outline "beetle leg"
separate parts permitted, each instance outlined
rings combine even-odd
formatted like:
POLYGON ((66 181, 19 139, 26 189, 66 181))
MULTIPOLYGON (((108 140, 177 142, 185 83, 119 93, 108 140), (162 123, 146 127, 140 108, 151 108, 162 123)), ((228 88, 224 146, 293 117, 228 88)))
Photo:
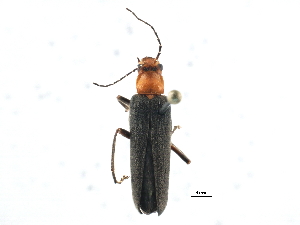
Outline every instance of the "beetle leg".
POLYGON ((188 164, 192 163, 191 162, 191 160, 178 148, 172 143, 171 144, 171 150, 173 150, 182 160, 188 164))
MULTIPOLYGON (((188 164, 192 163, 191 162, 191 160, 178 148, 172 143, 171 144, 171 150, 173 150, 182 160, 188 164)), ((175 131, 176 130, 182 128, 181 126, 177 125, 176 127, 175 125, 171 133, 172 135, 175 131)))
POLYGON ((117 98, 118 102, 125 108, 125 112, 128 112, 130 108, 130 100, 122 96, 118 95, 117 98))
POLYGON ((177 125, 178 126, 174 126, 172 133, 173 134, 174 133, 176 129, 178 129, 183 128, 181 126, 177 125))
POLYGON ((115 150, 116 141, 116 137, 118 133, 127 138, 130 139, 130 132, 127 131, 127 130, 120 128, 118 128, 115 133, 112 146, 112 151, 111 164, 111 168, 113 179, 115 183, 121 184, 124 180, 129 178, 129 176, 127 176, 123 175, 123 177, 119 180, 121 181, 117 181, 115 174, 114 160, 115 150))

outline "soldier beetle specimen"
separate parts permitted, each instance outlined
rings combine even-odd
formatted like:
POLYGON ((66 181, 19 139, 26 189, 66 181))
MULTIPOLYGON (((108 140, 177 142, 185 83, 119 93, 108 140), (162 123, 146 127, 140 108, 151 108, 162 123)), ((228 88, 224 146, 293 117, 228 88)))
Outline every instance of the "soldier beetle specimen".
POLYGON ((171 134, 180 126, 175 126, 172 132, 171 111, 170 104, 176 104, 181 101, 181 96, 180 92, 174 90, 169 93, 168 98, 162 94, 164 93, 164 81, 162 75, 163 66, 159 63, 158 59, 161 53, 162 46, 159 38, 153 26, 137 17, 130 9, 125 8, 130 12, 139 20, 149 26, 154 32, 159 44, 159 50, 156 58, 149 57, 145 57, 140 61, 138 57, 138 67, 133 70, 118 80, 111 84, 105 85, 94 84, 101 87, 108 87, 115 84, 137 70, 138 74, 136 82, 137 93, 130 100, 119 95, 117 97, 118 102, 124 107, 126 111, 130 110, 130 132, 122 128, 118 128, 115 133, 112 146, 111 170, 114 182, 120 184, 130 177, 124 175, 119 182, 116 178, 115 173, 114 160, 116 140, 117 133, 131 140, 130 141, 130 161, 131 173, 132 193, 135 206, 140 213, 149 214, 156 212, 161 215, 167 204, 168 196, 170 161, 170 153, 171 149, 184 161, 188 164, 191 162, 186 155, 175 146, 171 141, 171 134))

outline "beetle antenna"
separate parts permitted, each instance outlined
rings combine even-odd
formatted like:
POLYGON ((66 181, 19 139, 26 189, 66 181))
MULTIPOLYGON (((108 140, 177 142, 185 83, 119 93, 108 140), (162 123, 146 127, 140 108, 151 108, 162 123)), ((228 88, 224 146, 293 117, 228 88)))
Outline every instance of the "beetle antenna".
POLYGON ((113 85, 120 81, 129 75, 137 70, 139 68, 136 68, 130 72, 118 80, 111 84, 105 85, 100 85, 96 83, 92 83, 95 85, 102 87, 108 87, 113 85))
POLYGON ((154 32, 157 38, 159 45, 159 49, 158 53, 156 57, 156 59, 157 61, 161 53, 162 46, 159 38, 153 26, 152 26, 148 23, 137 17, 135 13, 130 10, 131 9, 125 8, 132 13, 136 18, 152 28, 152 29, 154 32))

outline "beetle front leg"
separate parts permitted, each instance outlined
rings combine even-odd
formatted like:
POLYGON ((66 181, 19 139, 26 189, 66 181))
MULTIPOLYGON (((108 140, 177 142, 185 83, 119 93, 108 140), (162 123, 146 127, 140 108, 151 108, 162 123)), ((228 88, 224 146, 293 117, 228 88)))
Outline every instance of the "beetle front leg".
POLYGON ((181 128, 181 126, 179 125, 176 126, 175 125, 171 133, 173 134, 175 131, 176 130, 181 128))
POLYGON ((118 102, 125 108, 125 112, 128 112, 130 108, 130 100, 122 96, 118 95, 117 98, 118 102))
POLYGON ((123 175, 123 177, 119 180, 121 181, 117 181, 115 174, 114 159, 115 151, 116 137, 118 133, 127 138, 130 139, 130 132, 127 131, 127 130, 120 128, 118 128, 115 133, 112 146, 112 151, 111 164, 111 168, 113 179, 115 183, 121 184, 124 180, 129 178, 129 176, 123 175))

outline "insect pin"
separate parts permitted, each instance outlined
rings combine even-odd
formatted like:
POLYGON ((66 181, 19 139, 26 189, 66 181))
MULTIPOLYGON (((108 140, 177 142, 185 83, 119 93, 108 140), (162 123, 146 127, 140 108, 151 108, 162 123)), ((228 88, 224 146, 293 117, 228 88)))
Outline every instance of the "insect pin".
POLYGON ((169 93, 168 97, 164 96, 164 81, 162 75, 163 66, 159 63, 158 59, 161 53, 161 42, 153 26, 139 18, 130 9, 125 8, 130 12, 139 20, 149 26, 154 32, 159 44, 159 50, 156 58, 149 57, 145 57, 140 61, 138 57, 138 67, 133 70, 118 80, 111 84, 105 85, 94 84, 101 87, 107 87, 115 84, 137 70, 138 74, 136 82, 137 94, 133 95, 131 100, 119 95, 117 97, 118 102, 124 107, 126 111, 130 111, 129 119, 130 127, 130 132, 122 128, 118 128, 115 133, 112 146, 111 169, 114 182, 120 184, 130 177, 124 175, 119 181, 116 179, 114 162, 116 139, 118 133, 130 140, 130 162, 131 174, 132 194, 134 203, 138 211, 147 215, 157 211, 160 216, 165 209, 168 199, 169 178, 170 164, 170 153, 172 149, 187 165, 191 162, 186 155, 171 142, 171 137, 173 133, 180 126, 175 126, 172 132, 171 111, 170 104, 176 104, 180 102, 181 98, 180 92, 174 90, 169 93))

